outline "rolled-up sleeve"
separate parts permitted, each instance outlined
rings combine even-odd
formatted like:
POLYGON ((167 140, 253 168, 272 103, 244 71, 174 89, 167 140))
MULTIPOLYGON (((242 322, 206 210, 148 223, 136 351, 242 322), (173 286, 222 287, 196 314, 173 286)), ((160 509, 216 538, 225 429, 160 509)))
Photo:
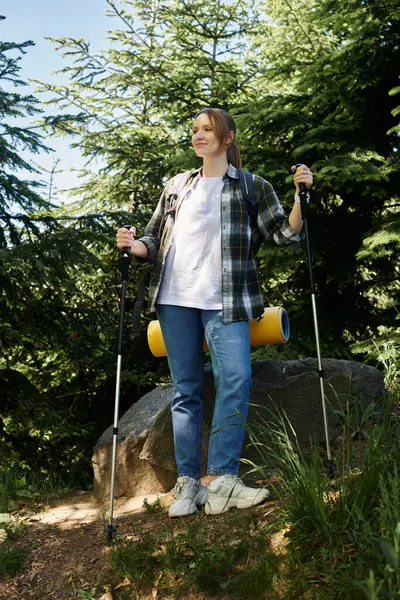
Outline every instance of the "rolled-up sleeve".
POLYGON ((276 245, 289 247, 293 248, 297 247, 304 237, 303 232, 297 233, 291 226, 287 217, 271 184, 265 180, 259 177, 258 188, 259 194, 258 207, 257 226, 264 239, 269 242, 275 243, 276 245))

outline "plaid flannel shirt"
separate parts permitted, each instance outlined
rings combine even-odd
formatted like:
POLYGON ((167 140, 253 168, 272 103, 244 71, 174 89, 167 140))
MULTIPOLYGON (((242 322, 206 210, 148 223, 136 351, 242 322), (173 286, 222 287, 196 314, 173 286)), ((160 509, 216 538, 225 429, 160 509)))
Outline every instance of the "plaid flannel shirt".
MULTIPOLYGON (((258 275, 255 255, 263 240, 285 247, 297 247, 303 236, 292 229, 271 184, 257 175, 253 175, 258 212, 256 221, 251 223, 247 202, 243 199, 239 184, 238 170, 230 164, 223 178, 224 183, 221 195, 221 257, 223 322, 227 323, 235 321, 250 320, 262 315, 264 311, 263 294, 258 275)), ((161 195, 156 209, 140 240, 148 249, 147 259, 137 258, 140 263, 153 263, 149 285, 148 308, 153 311, 163 275, 166 257, 173 241, 175 217, 179 205, 195 186, 200 176, 200 169, 191 173, 187 183, 178 195, 172 193, 174 178, 168 181, 161 195)))

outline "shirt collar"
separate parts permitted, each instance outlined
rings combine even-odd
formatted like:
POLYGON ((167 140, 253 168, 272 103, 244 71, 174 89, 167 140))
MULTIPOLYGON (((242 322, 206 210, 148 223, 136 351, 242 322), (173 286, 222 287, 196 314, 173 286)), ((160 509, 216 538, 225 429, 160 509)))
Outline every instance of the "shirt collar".
POLYGON ((229 163, 228 169, 225 175, 226 176, 231 177, 229 178, 237 179, 239 178, 239 174, 238 169, 233 166, 233 165, 229 163))
MULTIPOLYGON (((239 174, 238 169, 233 166, 233 165, 229 163, 228 168, 226 172, 223 177, 224 178, 229 177, 235 179, 239 179, 239 174)), ((196 177, 200 176, 201 171, 201 167, 191 172, 190 177, 191 180, 196 177)))

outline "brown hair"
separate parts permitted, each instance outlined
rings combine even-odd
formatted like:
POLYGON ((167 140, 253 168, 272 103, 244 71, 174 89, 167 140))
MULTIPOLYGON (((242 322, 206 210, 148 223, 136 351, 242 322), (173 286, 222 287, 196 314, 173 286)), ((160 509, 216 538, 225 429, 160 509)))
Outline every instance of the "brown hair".
POLYGON ((236 133, 236 125, 232 116, 224 110, 217 108, 204 108, 196 114, 195 119, 202 114, 206 114, 210 119, 217 138, 221 145, 223 144, 227 136, 230 132, 234 132, 234 138, 227 150, 227 161, 237 168, 242 168, 242 162, 239 149, 235 141, 236 133))

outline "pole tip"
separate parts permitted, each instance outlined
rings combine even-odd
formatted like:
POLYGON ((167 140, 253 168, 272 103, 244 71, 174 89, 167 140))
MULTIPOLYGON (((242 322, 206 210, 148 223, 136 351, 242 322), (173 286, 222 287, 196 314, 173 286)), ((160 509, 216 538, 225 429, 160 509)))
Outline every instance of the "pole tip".
POLYGON ((329 479, 333 479, 335 476, 335 472, 337 468, 336 463, 335 463, 330 460, 326 461, 325 466, 328 472, 329 478, 329 479))
POLYGON ((105 531, 107 533, 107 537, 108 545, 113 545, 114 539, 114 534, 116 533, 116 529, 110 524, 109 524, 105 531))

